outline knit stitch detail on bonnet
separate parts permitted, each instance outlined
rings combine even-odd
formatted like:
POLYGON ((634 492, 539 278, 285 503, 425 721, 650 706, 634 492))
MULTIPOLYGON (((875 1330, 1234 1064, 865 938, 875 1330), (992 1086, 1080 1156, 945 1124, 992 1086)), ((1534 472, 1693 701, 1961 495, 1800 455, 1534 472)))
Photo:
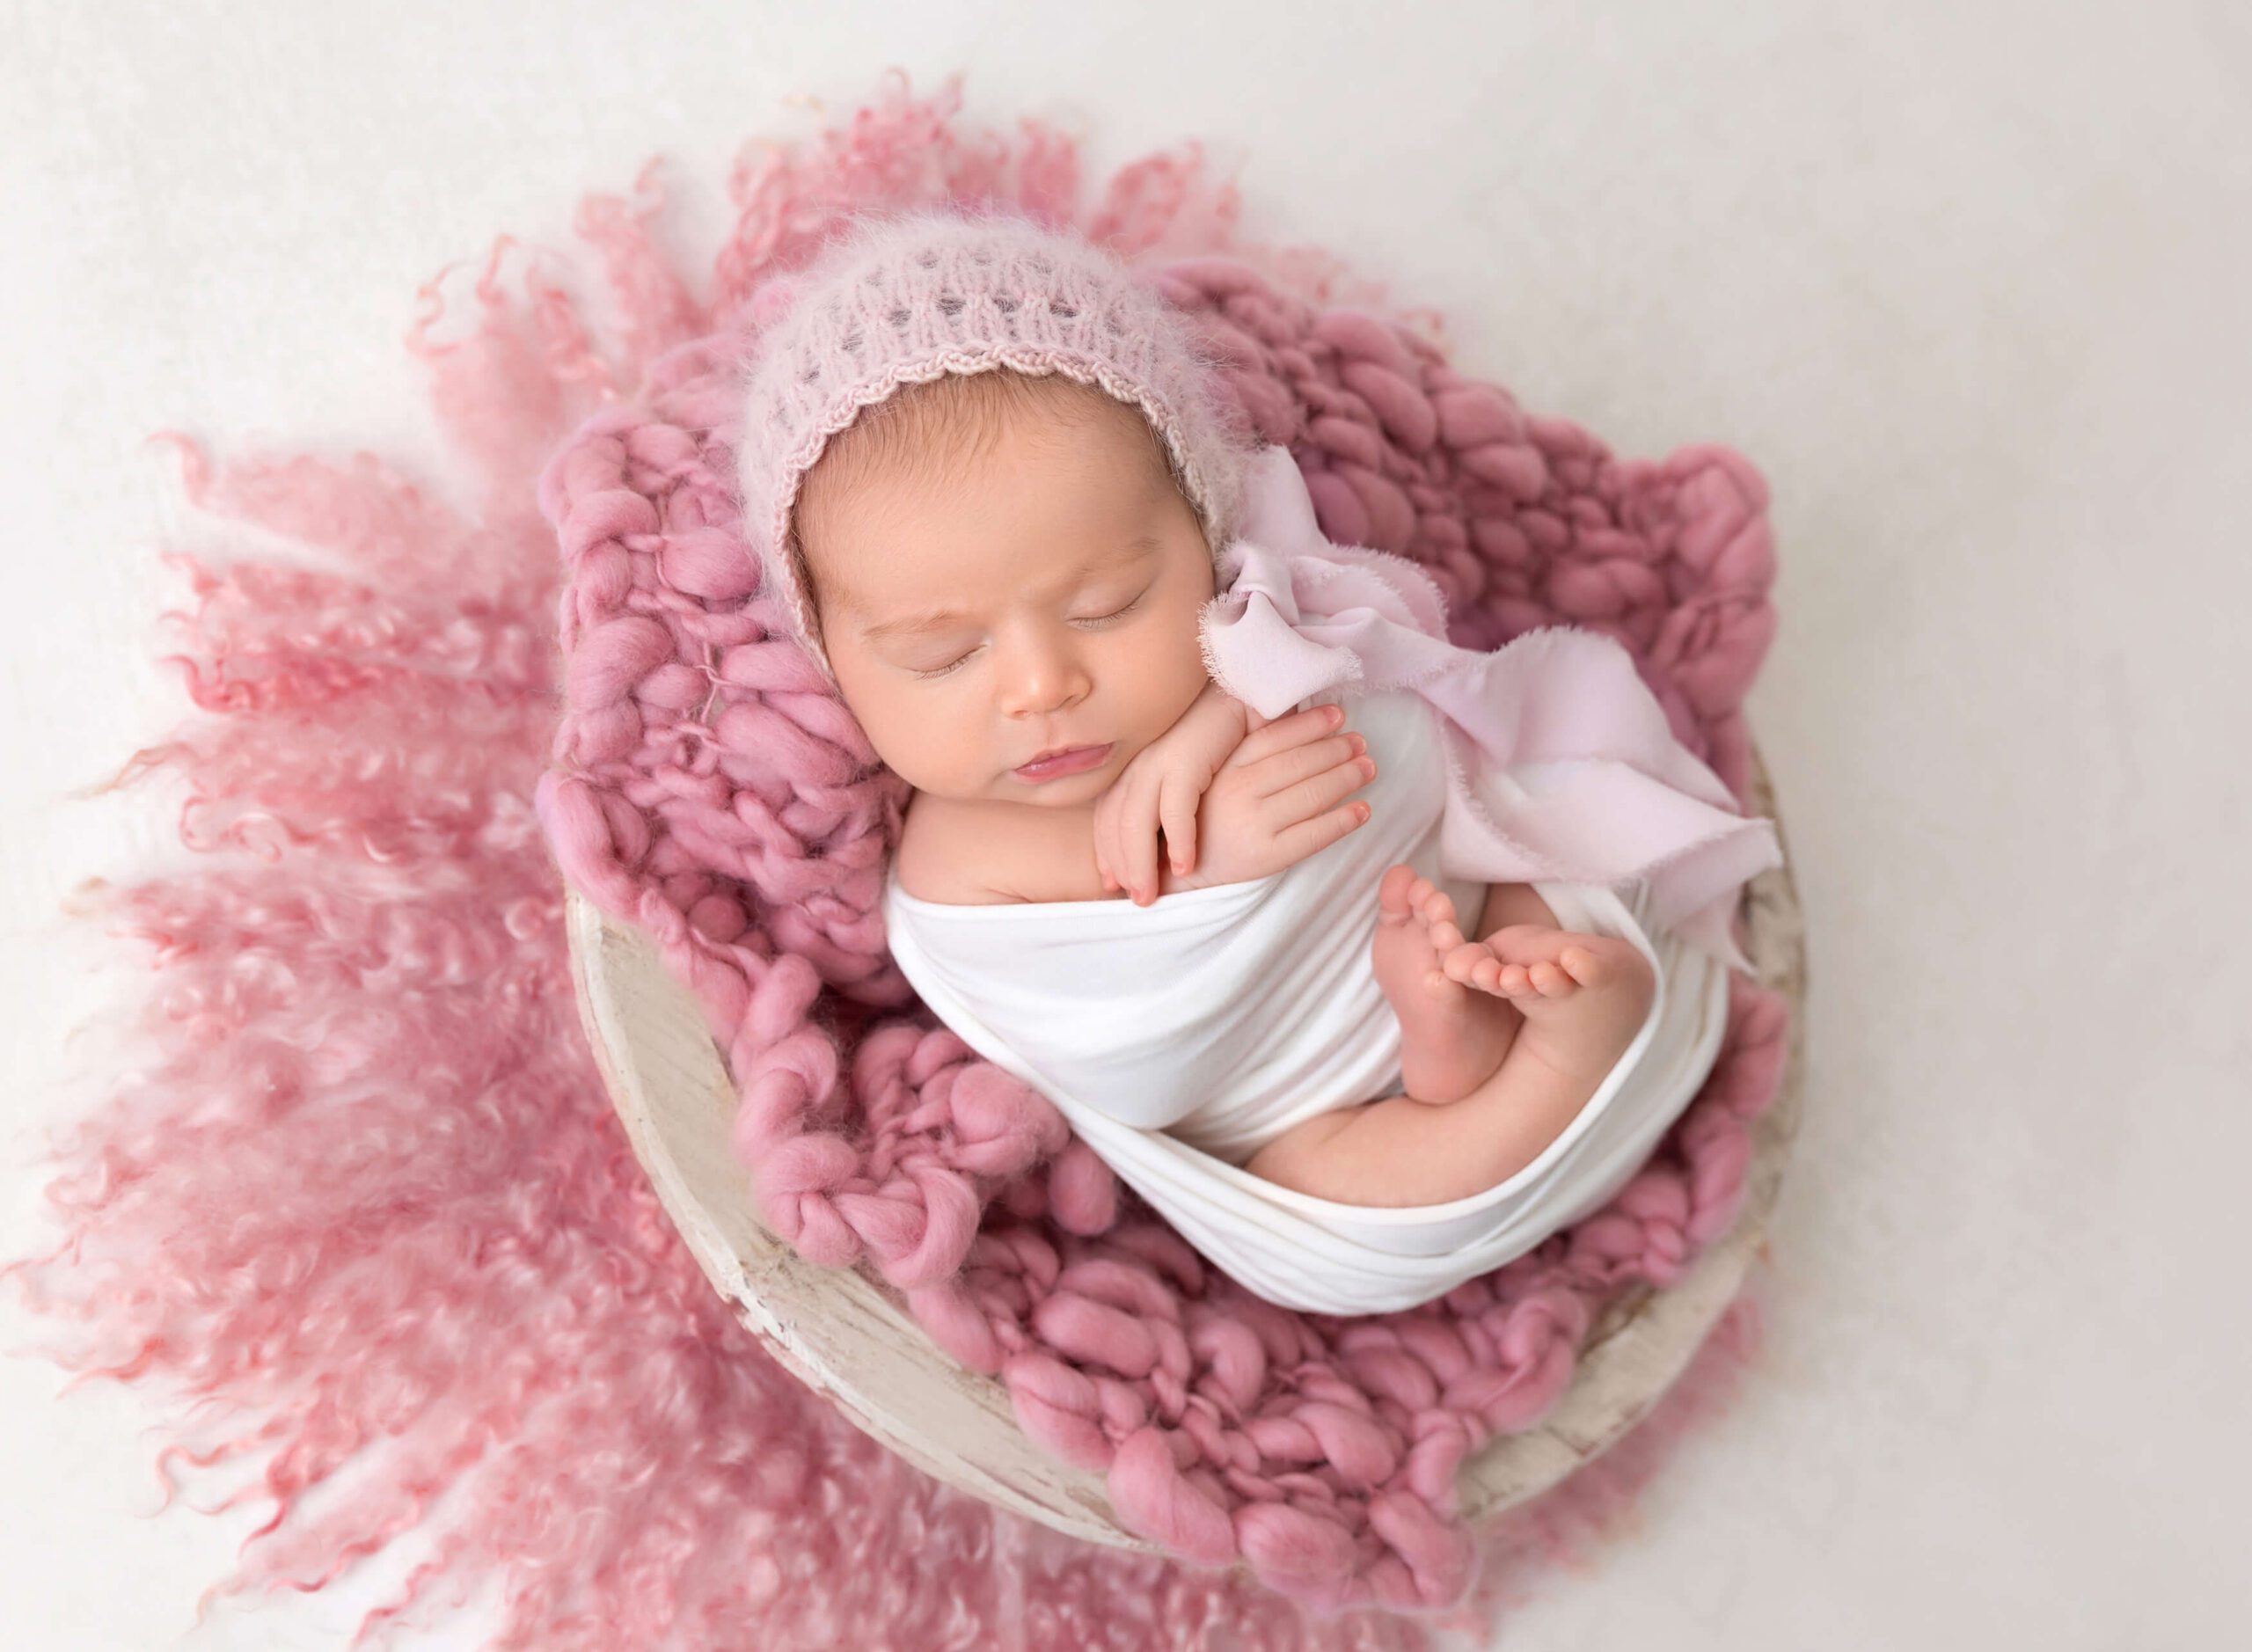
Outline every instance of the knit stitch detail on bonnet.
POLYGON ((1232 406, 1217 389, 1217 362, 1152 285, 1095 243, 1017 217, 926 209, 862 215, 805 266, 754 302, 753 317, 765 320, 746 359, 735 467, 742 532, 798 640, 833 686, 835 680, 791 545, 792 515, 802 479, 830 438, 906 384, 1006 368, 1032 376, 1061 373, 1140 411, 1163 442, 1175 480, 1197 514, 1216 566, 1236 522, 1251 445, 1237 434, 1232 406))

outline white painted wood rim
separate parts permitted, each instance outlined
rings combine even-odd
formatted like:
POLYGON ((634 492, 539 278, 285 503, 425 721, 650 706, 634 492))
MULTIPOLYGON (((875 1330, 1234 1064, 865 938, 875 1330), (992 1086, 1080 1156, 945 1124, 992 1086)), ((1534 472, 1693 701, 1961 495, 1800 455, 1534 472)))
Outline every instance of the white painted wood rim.
MULTIPOLYGON (((877 1440, 940 1480, 1077 1538, 1144 1551, 1153 1546, 1117 1525, 1100 1474, 1060 1463, 1020 1431, 1002 1384, 958 1366, 926 1337, 893 1290, 867 1270, 820 1268, 803 1260, 756 1221, 728 1139, 736 1100, 718 1048, 692 996, 668 975, 653 943, 567 891, 567 928, 581 1016, 614 1106, 665 1210, 716 1290, 779 1361, 877 1440)), ((1736 1226, 1668 1290, 1633 1287, 1606 1306, 1583 1346, 1570 1390, 1541 1425, 1494 1440, 1459 1471, 1463 1513, 1474 1523, 1545 1491, 1630 1431, 1674 1382, 1741 1288, 1764 1235, 1797 1125, 1802 1074, 1805 968, 1802 922, 1787 859, 1747 889, 1747 948, 1761 985, 1783 992, 1790 1004, 1788 1057, 1777 1099, 1755 1122, 1748 1189, 1736 1226)), ((1755 750, 1749 812, 1778 819, 1771 784, 1755 750)))

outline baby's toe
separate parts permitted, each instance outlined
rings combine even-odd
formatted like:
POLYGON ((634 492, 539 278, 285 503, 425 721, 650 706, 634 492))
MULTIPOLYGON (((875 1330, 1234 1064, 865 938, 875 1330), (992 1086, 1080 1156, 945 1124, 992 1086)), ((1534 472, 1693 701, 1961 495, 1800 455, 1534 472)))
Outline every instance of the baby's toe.
POLYGON ((1395 923, 1406 920, 1415 910, 1414 886, 1421 881, 1411 866, 1402 863, 1390 867, 1380 881, 1378 892, 1379 917, 1384 922, 1395 923))
POLYGON ((1529 971, 1531 983, 1544 998, 1561 998, 1577 990, 1579 983, 1556 964, 1544 961, 1532 964, 1529 971))
POLYGON ((1596 987, 1604 983, 1610 973, 1607 961, 1596 953, 1581 947, 1568 947, 1559 954, 1560 968, 1581 986, 1596 987))

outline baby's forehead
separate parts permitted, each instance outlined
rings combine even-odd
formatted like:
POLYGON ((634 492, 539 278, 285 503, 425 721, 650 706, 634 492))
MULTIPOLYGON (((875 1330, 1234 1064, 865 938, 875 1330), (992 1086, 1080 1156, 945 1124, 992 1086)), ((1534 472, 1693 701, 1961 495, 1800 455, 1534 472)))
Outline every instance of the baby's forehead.
POLYGON ((1065 600, 1103 581, 1137 576, 1148 567, 1151 555, 1166 549, 1171 536, 1161 523, 1137 515, 1121 518, 1116 531, 1057 545, 1052 559, 1027 586, 995 582, 988 563, 958 537, 919 530, 909 512, 896 530, 874 530, 858 548, 833 547, 820 565, 819 599, 830 615, 887 630, 898 629, 904 618, 959 616, 983 607, 987 598, 1012 591, 1065 600))

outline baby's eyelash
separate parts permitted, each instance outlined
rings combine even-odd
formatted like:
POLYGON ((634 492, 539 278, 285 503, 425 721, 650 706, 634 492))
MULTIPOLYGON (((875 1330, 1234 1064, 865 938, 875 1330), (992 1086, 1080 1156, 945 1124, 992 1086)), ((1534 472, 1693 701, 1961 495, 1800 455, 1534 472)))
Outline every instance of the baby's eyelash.
MULTIPOLYGON (((1138 607, 1149 593, 1145 590, 1123 607, 1109 614, 1072 623, 1090 625, 1106 625, 1122 618, 1138 607)), ((913 670, 912 675, 920 680, 932 680, 950 675, 966 662, 971 654, 966 654, 946 666, 929 670, 913 670)))
POLYGON ((1121 609, 1105 616, 1094 617, 1088 620, 1076 623, 1094 624, 1106 624, 1121 618, 1138 607, 1148 592, 1144 591, 1121 609))

